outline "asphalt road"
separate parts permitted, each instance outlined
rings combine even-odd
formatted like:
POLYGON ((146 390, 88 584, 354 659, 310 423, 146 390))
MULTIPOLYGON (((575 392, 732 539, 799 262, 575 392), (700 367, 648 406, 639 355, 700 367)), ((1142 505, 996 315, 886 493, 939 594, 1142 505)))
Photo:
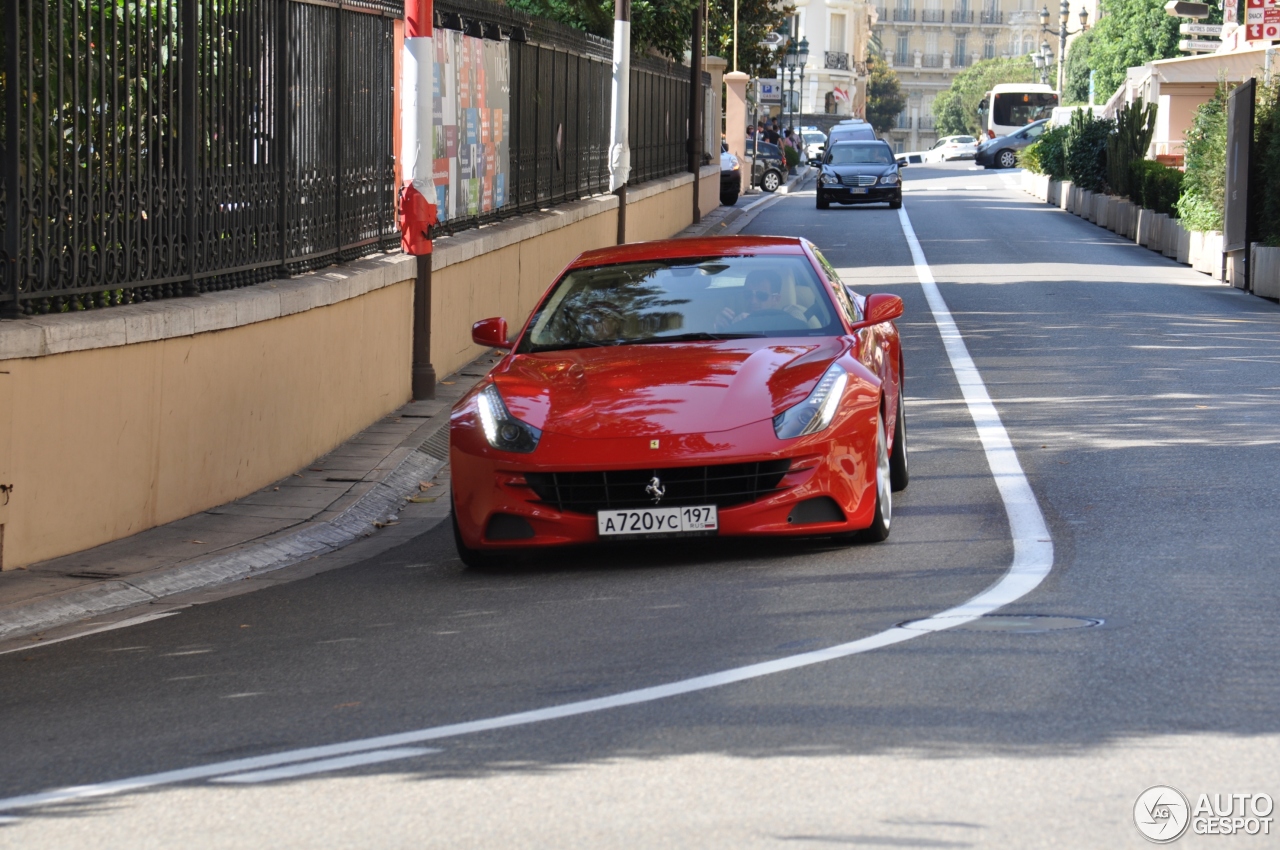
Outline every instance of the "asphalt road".
MULTIPOLYGON (((413 741, 385 742, 400 758, 254 783, 180 774, 142 787, 31 808, 0 805, 0 847, 926 847, 1144 847, 1132 810, 1144 788, 1170 784, 1186 795, 1280 793, 1280 639, 1276 508, 1280 475, 1280 307, 1234 291, 1008 187, 1005 175, 955 165, 909 168, 905 206, 933 275, 1011 439, 1050 530, 1055 560, 1045 581, 1002 613, 1023 619, 983 621, 847 657, 645 702, 413 741)), ((898 214, 883 207, 816 209, 811 189, 771 201, 743 232, 801 234, 814 241, 855 288, 903 296, 912 484, 896 497, 893 533, 883 545, 713 543, 574 552, 507 570, 472 572, 457 561, 447 526, 422 505, 405 511, 396 539, 366 541, 260 591, 199 603, 169 618, 0 657, 0 798, 13 797, 491 718, 615 695, 847 643, 958 605, 1001 579, 1014 557, 1007 514, 919 281, 898 214)), ((1184 836, 1182 846, 1275 846, 1273 836, 1184 836)))

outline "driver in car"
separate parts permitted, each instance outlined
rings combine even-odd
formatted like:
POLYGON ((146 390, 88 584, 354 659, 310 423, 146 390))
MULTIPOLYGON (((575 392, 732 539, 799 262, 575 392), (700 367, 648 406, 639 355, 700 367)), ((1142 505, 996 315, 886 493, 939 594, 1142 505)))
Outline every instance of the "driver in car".
POLYGON ((796 305, 784 303, 782 280, 778 273, 772 270, 753 270, 746 277, 744 284, 744 294, 748 301, 745 312, 737 312, 731 307, 725 307, 715 323, 716 330, 723 330, 754 315, 782 312, 801 321, 805 321, 803 310, 796 305))

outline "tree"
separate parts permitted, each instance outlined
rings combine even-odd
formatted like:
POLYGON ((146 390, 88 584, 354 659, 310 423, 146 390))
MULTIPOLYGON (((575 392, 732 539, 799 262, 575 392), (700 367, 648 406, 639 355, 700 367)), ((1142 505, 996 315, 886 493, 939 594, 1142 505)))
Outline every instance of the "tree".
MULTIPOLYGON (((1169 16, 1164 10, 1165 0, 1101 0, 1101 18, 1093 29, 1089 52, 1089 64, 1095 71, 1095 88, 1098 99, 1105 101, 1123 84, 1128 68, 1140 66, 1154 60, 1178 56, 1179 19, 1169 16)), ((1221 23, 1221 9, 1211 2, 1208 23, 1221 23)))
MULTIPOLYGON (((632 51, 636 56, 653 50, 674 60, 682 60, 690 46, 693 15, 698 0, 632 0, 631 17, 632 51)), ((770 0, 738 0, 738 53, 739 69, 753 75, 766 75, 775 64, 772 51, 760 45, 766 35, 779 29, 787 16, 793 12, 792 6, 771 7, 770 0)), ((610 0, 505 0, 508 6, 539 17, 551 19, 606 38, 612 38, 615 4, 610 0)), ((707 39, 709 52, 727 58, 732 56, 733 24, 733 0, 709 0, 707 14, 708 24, 707 39)))
POLYGON ((1084 105, 1089 103, 1089 81, 1091 69, 1091 50, 1097 29, 1090 29, 1071 42, 1067 55, 1064 72, 1064 88, 1061 99, 1062 105, 1084 105))
POLYGON ((1009 58, 995 58, 980 61, 954 77, 950 87, 935 98, 932 109, 939 135, 982 135, 985 129, 979 122, 978 107, 984 95, 996 85, 1002 83, 1024 83, 1039 82, 1039 76, 1029 55, 1009 58))
POLYGON ((878 135, 884 135, 892 128, 898 116, 906 106, 907 99, 901 88, 896 72, 885 62, 877 57, 868 57, 869 74, 866 95, 866 119, 878 135))

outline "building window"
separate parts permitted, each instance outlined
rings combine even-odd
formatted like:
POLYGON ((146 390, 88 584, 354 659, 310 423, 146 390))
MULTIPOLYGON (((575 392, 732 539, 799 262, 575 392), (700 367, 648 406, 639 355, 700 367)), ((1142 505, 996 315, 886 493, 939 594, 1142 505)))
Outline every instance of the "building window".
POLYGON ((838 13, 833 13, 830 17, 830 25, 829 42, 831 52, 845 53, 846 15, 838 13))
POLYGON ((912 59, 909 47, 909 35, 900 32, 897 36, 897 44, 895 54, 895 64, 902 65, 906 65, 911 63, 912 59))
POLYGON ((984 44, 983 55, 984 59, 993 59, 996 55, 996 48, 995 39, 992 35, 985 38, 984 44))
POLYGON ((926 32, 925 43, 925 55, 935 55, 939 53, 938 44, 938 34, 933 31, 926 32))

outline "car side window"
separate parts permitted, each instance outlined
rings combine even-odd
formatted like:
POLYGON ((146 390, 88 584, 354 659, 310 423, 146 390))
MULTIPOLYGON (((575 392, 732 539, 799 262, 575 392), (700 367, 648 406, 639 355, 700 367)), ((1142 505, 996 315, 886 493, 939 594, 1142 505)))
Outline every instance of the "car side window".
POLYGON ((857 323, 861 318, 861 314, 843 282, 834 268, 815 246, 813 251, 835 295, 838 306, 849 323, 857 323))

